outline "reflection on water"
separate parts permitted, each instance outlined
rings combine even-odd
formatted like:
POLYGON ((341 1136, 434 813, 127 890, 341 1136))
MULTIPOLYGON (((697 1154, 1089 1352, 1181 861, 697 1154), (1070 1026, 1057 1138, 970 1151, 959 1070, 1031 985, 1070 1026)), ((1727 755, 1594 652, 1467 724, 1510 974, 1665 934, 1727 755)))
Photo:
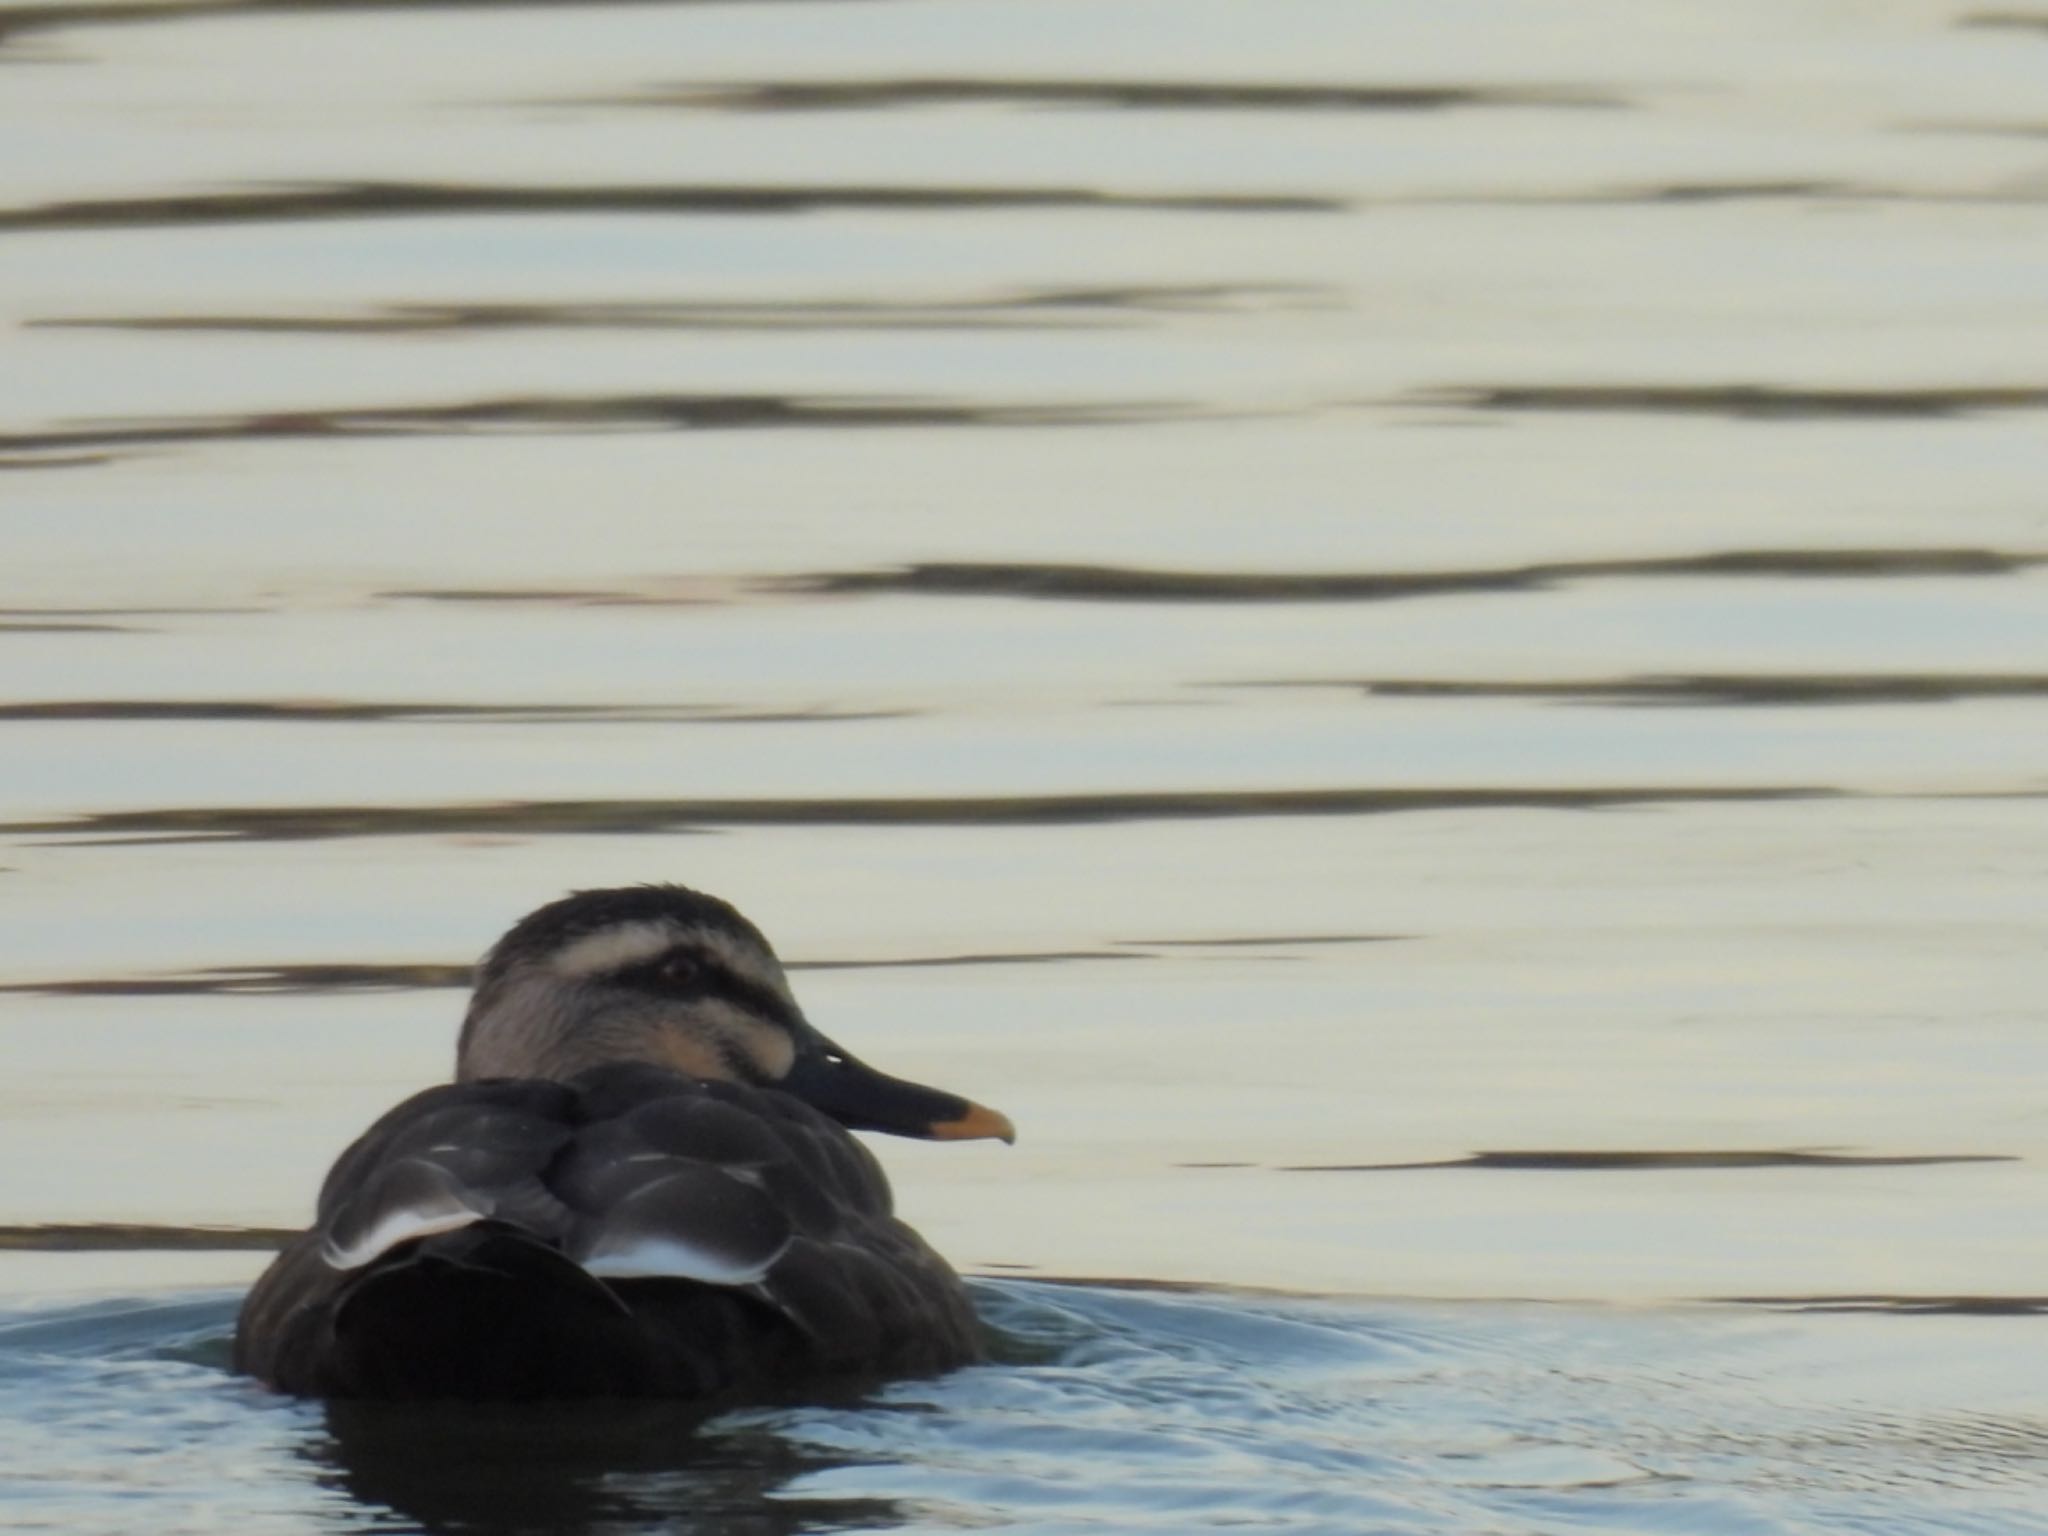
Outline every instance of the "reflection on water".
POLYGON ((1799 1312, 1861 1312, 1911 1316, 1950 1315, 1996 1317, 2048 1314, 2048 1295, 2022 1296, 1942 1296, 1816 1295, 1812 1296, 1751 1296, 1715 1298, 1730 1304, 1799 1312))
POLYGON ((0 233, 468 215, 776 215, 841 210, 888 212, 1036 210, 1067 213, 1094 210, 1268 215, 1333 212, 1341 205, 1332 199, 1272 193, 1143 194, 1077 187, 831 185, 547 186, 393 183, 343 184, 152 197, 91 199, 0 209, 0 233))
MULTIPOLYGON (((72 4, 27 4, 0 10, 0 47, 15 37, 48 30, 133 23, 159 23, 222 18, 304 14, 438 10, 485 10, 559 7, 563 0, 133 0, 129 3, 97 3, 87 0, 72 4)), ((606 0, 610 5, 674 5, 680 0, 606 0)))
MULTIPOLYGON (((324 962, 216 967, 165 975, 84 977, 0 984, 0 992, 53 997, 137 997, 154 996, 323 995, 469 988, 474 970, 468 963, 348 963, 324 962)), ((1122 962, 1160 958, 1158 951, 1255 949, 1269 952, 1267 959, 1304 947, 1386 943, 1406 936, 1389 934, 1251 935, 1208 938, 1117 939, 1112 946, 1073 950, 1007 951, 857 958, 783 958, 786 971, 925 970, 983 966, 1062 965, 1077 962, 1122 962)))
POLYGON ((1157 570, 1048 564, 925 563, 894 570, 835 573, 789 579, 792 587, 823 592, 993 596, 1069 600, 1211 602, 1370 601, 1433 595, 1541 590, 1560 583, 1591 580, 1678 577, 1894 577, 2010 574, 2048 563, 2048 555, 2009 553, 1980 549, 1841 549, 1737 550, 1683 557, 1563 561, 1504 568, 1399 572, 1323 572, 1307 573, 1157 570))
POLYGON ((1191 110, 1421 112, 1482 108, 1605 108, 1623 105, 1617 98, 1589 92, 1535 87, 1459 85, 1415 86, 1166 80, 1068 80, 965 77, 754 82, 656 88, 601 99, 593 104, 695 108, 736 111, 835 111, 974 104, 1095 109, 1187 111, 1191 110))
POLYGON ((734 395, 727 396, 641 395, 618 397, 490 399, 448 404, 295 411, 242 417, 118 424, 0 435, 0 453, 37 454, 81 448, 131 448, 243 440, 261 441, 509 431, 544 432, 631 431, 685 429, 986 427, 1063 426, 1134 422, 1174 415, 1174 408, 1142 404, 1040 406, 734 395))
POLYGON ((1326 309, 1335 303, 1335 293, 1308 285, 1155 284, 1122 287, 1046 288, 956 300, 887 301, 675 302, 400 304, 348 315, 229 315, 43 318, 26 321, 28 328, 369 336, 529 330, 739 330, 790 331, 1064 329, 1136 325, 1185 315, 1326 309))
POLYGON ((1969 13, 1959 18, 1956 24, 1964 27, 2048 30, 2048 15, 2028 12, 2012 12, 1987 11, 1969 13))
POLYGON ((1752 675, 1650 676, 1608 679, 1513 681, 1383 679, 1348 682, 1311 681, 1263 683, 1259 686, 1316 688, 1339 687, 1387 697, 1442 698, 1531 698, 1590 704, 1688 706, 1795 706, 1945 703, 1973 699, 2026 698, 2048 694, 2048 675, 1903 674, 1899 675, 1752 675))
POLYGON ((1445 389, 1428 398, 1469 409, 1510 412, 1543 411, 1606 413, 1657 413, 1784 421, 1832 418, 1944 418, 1985 411, 2048 408, 2048 388, 2001 386, 1914 388, 1800 389, 1757 385, 1675 386, 1559 384, 1445 389))
MULTIPOLYGON (((220 968, 167 976, 96 977, 0 984, 0 992, 48 996, 125 996, 330 994, 468 988, 473 972, 468 964, 304 963, 220 968)), ((875 959, 785 960, 785 970, 925 969, 991 965, 1056 964, 1079 961, 1126 961, 1150 958, 1133 948, 1053 951, 1011 951, 875 959)), ((1278 938, 1213 942, 1281 947, 1307 942, 1367 942, 1363 939, 1335 941, 1278 938)))
MULTIPOLYGON (((560 6, 562 0, 134 0, 130 2, 34 3, 12 6, 0 14, 0 47, 14 38, 46 30, 128 23, 158 23, 218 17, 452 9, 483 10, 560 6)), ((1463 105, 1466 92, 1482 103, 1549 105, 1606 104, 1597 94, 1527 88, 1283 86, 1266 87, 1281 99, 1269 105, 1324 104, 1374 109, 1382 96, 1397 110, 1429 110, 1441 105, 1463 105)), ((2048 28, 2048 18, 2030 11, 1965 11, 1949 23, 1958 28, 2030 30, 2048 28)), ((1245 104, 1234 93, 1244 87, 1223 87, 1223 105, 1245 104)), ((610 0, 614 4, 674 5, 678 0, 610 0)), ((1208 105, 1202 86, 1191 86, 1199 105, 1208 105)), ((1173 86, 1161 84, 1152 88, 1171 93, 1173 86)))
MULTIPOLYGON (((784 215, 827 212, 908 213, 1033 211, 1068 214, 1094 211, 1256 216, 1331 215, 1353 210, 1358 204, 1335 195, 1292 192, 1125 192, 1084 185, 546 185, 367 182, 140 197, 80 199, 0 208, 0 234, 464 216, 683 216, 784 215)), ((1666 392, 1637 386, 1562 385, 1437 391, 1424 396, 1497 409, 1697 409, 1702 396, 1717 410, 1769 418, 1844 411, 1860 415, 1927 414, 1923 399, 1944 400, 1943 391, 1804 391, 1743 384, 1666 392)), ((1911 202, 2031 206, 2048 200, 2029 190, 1935 193, 1873 184, 1778 181, 1665 183, 1504 195, 1472 192, 1376 200, 1379 206, 1467 207, 1668 205, 1769 202, 1865 204, 1911 202)), ((1946 408, 2038 406, 2043 390, 1956 390, 1958 400, 1946 408)))
MULTIPOLYGON (((400 589, 376 594, 381 598, 439 602, 603 606, 667 606, 797 595, 1028 599, 1061 602, 1146 603, 1359 603, 1487 593, 1538 593, 1585 582, 1678 579, 1874 579, 2008 576, 2048 565, 2048 554, 1978 548, 1734 549, 1699 555, 1558 561, 1504 567, 1398 571, 1269 571, 1187 570, 1045 563, 923 562, 892 568, 782 575, 723 581, 673 577, 635 587, 582 588, 400 589)), ((2033 692, 2031 677, 1983 676, 1632 678, 1609 683, 1543 682, 1494 684, 1389 680, 1355 685, 1376 691, 1510 696, 1547 690, 1574 697, 1624 693, 1636 698, 1714 696, 1714 702, 1822 702, 1988 696, 2033 692)), ((515 704, 300 702, 51 701, 0 708, 0 718, 91 718, 497 719, 531 721, 799 718, 715 707, 515 704)), ((510 426, 514 414, 485 417, 483 408, 452 408, 406 415, 405 421, 488 420, 510 426)), ((296 433, 310 418, 297 416, 259 424, 258 433, 296 433)), ((800 717, 817 720, 875 718, 871 712, 817 710, 800 717)), ((398 413, 346 413, 345 421, 386 421, 398 413)), ((619 421, 642 420, 631 403, 620 404, 619 421)), ((122 429, 171 437, 176 429, 122 429)), ((843 426, 867 420, 852 410, 843 426)))
POLYGON ((0 992, 17 992, 48 996, 130 996, 320 994, 469 987, 472 968, 465 964, 307 964, 223 968, 173 976, 76 978, 0 986, 0 992))
POLYGON ((1804 208, 1833 206, 1841 208, 1919 205, 1996 208, 2041 206, 2047 199, 2029 183, 1985 189, 1935 191, 1872 180, 1769 179, 1628 182, 1623 184, 1556 188, 1514 193, 1467 191, 1378 200, 1375 205, 1384 208, 1415 206, 1446 208, 1600 208, 1604 207, 1687 208, 1750 204, 1784 204, 1804 208))
MULTIPOLYGON (((11 633, 25 634, 106 633, 134 632, 136 627, 108 623, 50 619, 24 620, 0 619, 0 634, 11 633)), ((0 468, 17 467, 0 460, 0 468)), ((47 460, 34 467, 52 467, 47 460)))
MULTIPOLYGON (((381 702, 332 700, 53 700, 0 705, 0 721, 279 722, 320 724, 407 723, 558 724, 633 723, 682 724, 820 724, 834 722, 869 722, 903 717, 908 711, 857 711, 837 709, 746 711, 719 705, 574 705, 381 702)), ((54 625, 51 629, 119 630, 123 625, 54 625)), ((444 601, 483 594, 433 594, 444 601)))
POLYGON ((298 1228, 183 1227, 155 1224, 102 1222, 19 1225, 0 1225, 0 1250, 51 1253, 88 1251, 150 1253, 185 1251, 274 1251, 299 1232, 298 1228))
POLYGON ((565 1407, 333 1404, 325 1410, 326 1435, 300 1448, 321 1481, 364 1509, 391 1512, 427 1532, 532 1533, 628 1533, 663 1528, 757 1536, 859 1529, 894 1529, 909 1522, 894 1499, 856 1496, 794 1499, 787 1496, 799 1479, 861 1464, 858 1459, 785 1437, 764 1426, 702 1432, 703 1414, 662 1404, 599 1403, 565 1407))
POLYGON ((286 1404, 223 1374, 230 1298, 101 1304, 0 1317, 0 1405, 13 1412, 62 1393, 0 1446, 14 1514, 76 1531, 114 1531, 146 1499, 159 1529, 197 1522, 224 1497, 240 1530, 516 1533, 819 1533, 850 1530, 1381 1531, 1437 1536, 1480 1530, 1861 1533, 1875 1530, 2032 1536, 2047 1529, 2048 1438, 2029 1371, 2010 1357, 1965 1297, 1907 1312, 1870 1297, 1776 1301, 1756 1310, 1666 1311, 1319 1302, 1183 1290, 981 1282, 976 1297, 996 1335, 996 1363, 846 1401, 751 1409, 709 1421, 662 1405, 463 1409, 286 1404), (119 1456, 125 1470, 110 1482, 87 1470, 119 1456))
POLYGON ((1544 1171, 1629 1171, 1633 1170, 1789 1168, 1812 1169, 1929 1166, 2020 1161, 2016 1156, 1998 1154, 1874 1155, 1802 1150, 1577 1150, 1549 1149, 1538 1151, 1486 1151, 1455 1159, 1406 1163, 1290 1165, 1283 1172, 1389 1172, 1434 1169, 1479 1169, 1544 1171))
POLYGON ((524 836, 666 834, 717 827, 762 826, 1057 826, 1164 820, 1341 816, 1491 809, 1591 810, 1639 805, 1740 803, 1831 798, 1848 792, 1820 786, 1641 786, 1589 788, 1376 788, 919 798, 566 802, 421 806, 257 806, 108 811, 61 819, 0 823, 0 835, 64 834, 140 842, 228 839, 267 841, 509 832, 524 836))

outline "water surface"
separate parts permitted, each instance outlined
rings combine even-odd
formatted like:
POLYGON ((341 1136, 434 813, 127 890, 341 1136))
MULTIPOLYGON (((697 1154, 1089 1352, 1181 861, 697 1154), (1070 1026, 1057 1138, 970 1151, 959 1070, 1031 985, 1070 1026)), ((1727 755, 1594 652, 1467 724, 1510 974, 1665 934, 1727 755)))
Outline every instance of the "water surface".
POLYGON ((2033 1380, 1984 1320, 1359 1302, 985 1282, 976 1287, 998 1359, 933 1382, 901 1383, 836 1404, 748 1409, 701 1425, 684 1410, 650 1403, 565 1409, 289 1404, 222 1373, 231 1299, 213 1294, 13 1312, 0 1325, 0 1397, 26 1421, 5 1452, 12 1499, 71 1530, 118 1529, 125 1512, 146 1506, 165 1528, 284 1530, 823 1532, 895 1529, 1461 1531, 2039 1531, 2044 1425, 2033 1380))
POLYGON ((8 1520, 73 1529, 1194 1529, 1231 1524, 1354 1532, 2021 1533, 2040 1528, 2048 1157, 2040 893, 2048 859, 2048 404, 2043 14, 1950 1, 1360 6, 1317 0, 861 0, 419 3, 408 0, 39 0, 0 11, 0 1050, 0 1346, 8 1520), (292 1228, 334 1152, 394 1098, 446 1074, 467 964, 516 916, 567 888, 673 878, 731 897, 775 938, 815 1019, 875 1061, 1003 1107, 1018 1147, 884 1146, 906 1213, 977 1281, 999 1363, 852 1404, 767 1410, 698 1429, 661 1414, 440 1425, 277 1403, 221 1371, 231 1298, 292 1228))

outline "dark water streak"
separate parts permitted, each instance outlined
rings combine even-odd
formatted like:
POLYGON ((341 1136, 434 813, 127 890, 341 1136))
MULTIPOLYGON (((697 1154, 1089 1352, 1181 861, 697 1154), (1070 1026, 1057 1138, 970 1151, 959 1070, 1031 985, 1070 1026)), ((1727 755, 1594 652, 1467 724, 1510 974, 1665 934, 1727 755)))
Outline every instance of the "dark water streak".
MULTIPOLYGON (((881 569, 733 578, 713 583, 693 577, 639 587, 533 587, 394 589, 374 594, 380 600, 475 604, 531 604, 577 606, 695 606, 756 596, 996 597, 1048 601, 1170 603, 1369 602, 1444 595, 1542 592, 1586 580, 1667 579, 1894 579, 2010 576, 2048 564, 2048 554, 1985 549, 1913 548, 1734 550, 1699 555, 1543 562, 1519 566, 1383 572, 1268 572, 1200 571, 1034 562, 927 562, 881 569)), ((478 709, 486 713, 568 709, 564 706, 391 705, 343 702, 334 708, 377 711, 478 709)), ((1306 679, 1222 680, 1209 686, 1250 687, 1377 686, 1371 680, 1306 679)), ((664 706, 589 706, 625 717, 664 706)), ((215 705, 135 703, 135 709, 213 709, 215 705)), ((125 701, 78 701, 81 710, 131 708, 125 701)), ((328 705, 276 705, 321 711, 328 705)), ((250 612, 238 608, 181 612, 250 612)), ((1902 676, 1899 687, 1918 686, 1902 676)))
MULTIPOLYGON (((31 4, 0 10, 0 51, 18 38, 39 32, 111 25, 158 24, 248 16, 374 14, 409 11, 558 9, 575 0, 167 0, 164 4, 143 0, 111 0, 79 4, 31 4)), ((702 5, 785 4, 793 0, 603 0, 606 5, 632 4, 668 8, 702 5)), ((794 0, 798 3, 861 3, 857 0, 794 0)))
POLYGON ((736 599, 737 585, 728 581, 715 585, 694 579, 679 589, 673 586, 634 592, 616 590, 470 587, 460 588, 394 589, 373 594, 379 601, 444 603, 465 605, 534 604, 580 607, 700 606, 708 602, 736 599))
POLYGON ((224 314, 55 317, 24 322, 29 329, 95 329, 128 331, 366 336, 538 330, 869 331, 1075 330, 1126 327, 1188 316, 1334 308, 1339 300, 1335 289, 1285 284, 1159 284, 1029 289, 974 298, 903 301, 860 300, 660 301, 393 304, 345 314, 224 314))
POLYGON ((130 197, 89 198, 0 209, 0 233, 287 223, 318 221, 487 215, 781 215, 830 211, 917 212, 1030 209, 1063 212, 1107 211, 1265 215, 1331 213, 1343 205, 1334 199, 1275 193, 1121 193, 1086 187, 823 185, 492 185, 445 183, 351 182, 130 197))
MULTIPOLYGON (((304 962, 296 963, 212 967, 163 975, 81 977, 0 984, 0 994, 59 997, 228 996, 324 995, 469 988, 474 973, 469 963, 304 962)), ((1158 958, 1135 948, 1047 951, 993 951, 925 956, 792 960, 783 963, 791 972, 861 970, 927 969, 1105 961, 1120 962, 1158 958)), ((1276 948, 1303 941, 1266 941, 1178 941, 1186 943, 1272 943, 1276 948)))
POLYGON ((1719 1304, 1765 1308, 1778 1311, 1814 1313, 1872 1313, 1895 1316, 1974 1316, 1997 1317, 2048 1315, 2048 1295, 2034 1296, 2006 1295, 1974 1295, 1926 1296, 1871 1294, 1820 1295, 1732 1296, 1708 1298, 1719 1304))
POLYGON ((2022 699, 2048 696, 2048 674, 1907 673, 1903 674, 1656 674, 1610 679, 1554 680, 1379 679, 1367 680, 1260 680, 1235 686, 1288 689, 1342 689, 1391 698, 1465 699, 1528 699, 1611 706, 1714 707, 1779 707, 1938 704, 1987 699, 2022 699))
MULTIPOLYGON (((210 967, 168 974, 83 977, 0 984, 0 994, 41 996, 316 995, 468 988, 474 972, 467 962, 299 962, 210 967)), ((789 959, 783 965, 791 972, 957 968, 1161 959, 1154 951, 1188 949, 1292 949, 1301 947, 1395 942, 1413 935, 1359 934, 1355 935, 1279 935, 1111 940, 1111 947, 1049 951, 994 951, 915 956, 789 959)))
POLYGON ((1343 934, 1256 935, 1192 938, 1166 938, 1117 940, 1120 944, 1164 948, 1232 948, 1255 947, 1341 946, 1394 942, 1414 937, 1407 934, 1375 933, 1347 933, 1343 934))
POLYGON ((1434 1170, 1590 1171, 1647 1171, 1785 1168, 1813 1169, 1943 1165, 2022 1161, 2011 1154, 1958 1154, 1890 1155, 1837 1153, 1806 1150, 1529 1150, 1476 1152, 1461 1158, 1417 1162, 1295 1165, 1280 1165, 1277 1172, 1396 1172, 1434 1170))
POLYGON ((1958 19, 1954 25, 1964 28, 1991 28, 2048 31, 2048 12, 2010 12, 1992 11, 1970 13, 1958 19))
MULTIPOLYGON (((1205 684, 1212 688, 1351 692, 1386 698, 1530 700, 1624 707, 1780 707, 1939 704, 1976 700, 2027 699, 2048 696, 2048 674, 1853 674, 1648 675, 1616 679, 1546 680, 1398 679, 1259 679, 1205 684)), ((915 718, 924 712, 912 709, 754 710, 711 704, 528 705, 340 700, 48 700, 0 704, 0 724, 89 722, 180 723, 584 725, 593 724, 715 725, 846 724, 915 718)), ((133 632, 132 627, 102 623, 0 622, 0 632, 133 632)), ((431 594, 440 601, 485 601, 494 594, 431 594)), ((1356 942, 1342 937, 1298 942, 1356 942)))
POLYGON ((1871 578, 2011 575, 2048 564, 2048 554, 1963 548, 1846 548, 1828 549, 1738 550, 1683 556, 1537 562, 1518 566, 1399 572, 1284 572, 1184 571, 1056 563, 926 562, 879 570, 823 573, 786 579, 792 589, 825 593, 1002 597, 1073 601, 1244 602, 1361 601, 1482 592, 1529 592, 1589 579, 1688 578, 1871 578))
MULTIPOLYGON (((370 723, 559 724, 687 724, 691 725, 832 724, 911 718, 917 710, 788 709, 752 710, 718 704, 559 705, 337 700, 48 700, 0 704, 0 724, 34 722, 260 722, 361 725, 370 723)), ((38 626, 66 630, 120 629, 124 626, 87 624, 38 626)))
POLYGON ((1365 198, 1348 205, 1363 210, 1401 208, 1657 208, 1686 209, 1752 202, 1850 206, 1915 205, 2035 209, 2048 207, 2048 194, 2020 185, 1962 190, 1810 178, 1649 182, 1577 189, 1556 188, 1522 192, 1479 190, 1365 198))
POLYGON ((331 995, 469 987, 473 968, 465 963, 365 963, 311 962, 210 968, 167 975, 74 978, 0 984, 0 994, 58 997, 91 997, 331 995))
MULTIPOLYGON (((0 48, 33 33, 110 25, 171 23, 242 16, 309 15, 455 10, 558 9, 566 0, 165 0, 165 4, 134 0, 103 0, 99 3, 18 5, 0 12, 0 48)), ((1400 110, 1436 110, 1435 94, 1456 95, 1469 90, 1487 105, 1502 97, 1508 105, 1607 105, 1602 95, 1573 88, 1453 86, 1302 86, 1249 84, 1222 86, 1222 90, 1322 93, 1388 95, 1398 102, 1402 96, 1419 95, 1420 105, 1394 108, 1400 110)), ((2022 11, 1979 11, 1964 14, 1951 23, 1958 28, 2048 30, 2048 14, 2022 11)), ((783 4, 789 0, 607 0, 608 5, 631 4, 671 8, 694 5, 783 4)), ((1129 82, 1140 86, 1202 90, 1218 88, 1169 82, 1129 82)), ((1442 105, 1465 105, 1455 98, 1442 105)), ((860 0, 830 0, 842 4, 860 0)))
POLYGON ((0 234, 132 228, 199 227, 452 216, 754 216, 836 212, 946 213, 1011 210, 1276 216, 1333 214, 1391 208, 1685 206, 1755 201, 2048 207, 2048 195, 2026 191, 1942 191, 1818 181, 1669 183, 1517 194, 1475 192, 1363 198, 1328 192, 1116 191, 1087 186, 700 184, 666 185, 502 185, 362 181, 80 199, 0 208, 0 234))
POLYGON ((1839 798, 1849 792, 1828 786, 1667 786, 1626 787, 1362 788, 1132 792, 969 797, 530 801, 458 805, 380 806, 375 805, 209 807, 84 812, 70 817, 0 823, 0 835, 66 835, 81 840, 141 843, 224 840, 289 841, 376 836, 667 834, 734 826, 1039 826, 1250 817, 1340 816, 1505 809, 1576 811, 1683 804, 1774 802, 1839 798))
POLYGON ((907 77, 669 84, 606 97, 576 99, 564 104, 699 109, 746 112, 871 110, 963 105, 994 105, 1130 111, 1208 111, 1422 113, 1472 109, 1521 108, 1610 109, 1628 105, 1615 95, 1572 87, 1385 84, 1109 79, 1065 80, 989 77, 907 77))
POLYGON ((0 472, 74 468, 93 468, 114 462, 117 456, 106 454, 54 454, 31 459, 11 460, 0 456, 0 472))
POLYGON ((100 1222, 66 1222, 62 1223, 0 1224, 0 1251, 65 1252, 274 1251, 299 1234, 299 1228, 100 1222))
POLYGON ((135 626, 98 622, 80 622, 49 620, 0 621, 0 634, 61 634, 112 633, 139 633, 144 632, 135 626))
POLYGON ((443 404, 329 409, 311 408, 254 414, 103 423, 0 435, 0 454, 39 454, 83 448, 128 449, 216 442, 411 437, 514 431, 536 433, 819 428, 1046 427, 1092 426, 1166 419, 1185 409, 1144 402, 1047 405, 929 402, 890 397, 857 398, 754 394, 635 394, 591 397, 547 396, 512 397, 443 404))
POLYGON ((1949 418, 1995 410, 2032 410, 2048 408, 2048 386, 1961 386, 1906 388, 1799 388, 1748 383, 1719 385, 1576 384, 1449 387, 1413 395, 1415 402, 1494 412, 1563 412, 1718 416, 1743 420, 1796 421, 1835 419, 1949 418))

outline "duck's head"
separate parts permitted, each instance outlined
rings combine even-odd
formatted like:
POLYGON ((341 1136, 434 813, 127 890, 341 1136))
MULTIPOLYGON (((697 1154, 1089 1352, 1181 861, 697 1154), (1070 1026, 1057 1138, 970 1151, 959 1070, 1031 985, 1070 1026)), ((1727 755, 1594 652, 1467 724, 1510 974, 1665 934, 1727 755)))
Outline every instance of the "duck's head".
POLYGON ((766 938, 730 904, 675 885, 577 892, 523 917, 484 957, 458 1045, 457 1079, 516 1077, 563 1079, 602 1063, 643 1060, 695 1076, 775 1088, 805 1100, 848 1127, 932 1139, 1014 1138, 1008 1118, 958 1096, 886 1076, 864 1065, 808 1023, 766 938))

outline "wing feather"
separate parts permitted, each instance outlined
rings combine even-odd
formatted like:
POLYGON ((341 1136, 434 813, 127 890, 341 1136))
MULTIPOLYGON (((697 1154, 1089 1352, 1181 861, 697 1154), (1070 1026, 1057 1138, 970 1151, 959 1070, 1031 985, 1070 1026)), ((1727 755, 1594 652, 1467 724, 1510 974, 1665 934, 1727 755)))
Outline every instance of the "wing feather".
POLYGON ((746 1286, 762 1280, 788 1247, 793 1234, 787 1217, 760 1187, 707 1163, 672 1163, 668 1172, 633 1191, 584 1225, 569 1251, 589 1272, 608 1279, 677 1278, 724 1286, 746 1286))
POLYGON ((328 1266, 343 1270, 360 1268, 400 1244, 466 1227, 492 1214, 491 1204, 480 1191, 466 1190, 452 1172, 422 1157, 405 1157, 375 1169, 366 1188, 344 1203, 321 1229, 321 1254, 328 1266))
MULTIPOLYGON (((642 1064, 615 1064, 563 1083, 501 1080, 442 1085, 389 1111, 340 1157, 322 1188, 315 1228, 283 1255, 247 1298, 236 1344, 237 1366, 293 1391, 373 1392, 389 1371, 398 1396, 411 1389, 422 1358, 459 1352, 482 1325, 477 1308, 534 1287, 522 1332, 593 1317, 591 1298, 609 1297, 627 1334, 604 1332, 607 1366, 569 1350, 560 1358, 616 1390, 711 1391, 710 1383, 829 1372, 939 1369, 976 1355, 973 1315, 953 1270, 892 1214, 888 1185, 872 1153, 810 1105, 775 1091, 693 1079, 642 1064), (400 1331, 382 1342, 362 1336, 372 1315, 400 1331)), ((486 1351, 554 1348, 494 1334, 486 1351)))

